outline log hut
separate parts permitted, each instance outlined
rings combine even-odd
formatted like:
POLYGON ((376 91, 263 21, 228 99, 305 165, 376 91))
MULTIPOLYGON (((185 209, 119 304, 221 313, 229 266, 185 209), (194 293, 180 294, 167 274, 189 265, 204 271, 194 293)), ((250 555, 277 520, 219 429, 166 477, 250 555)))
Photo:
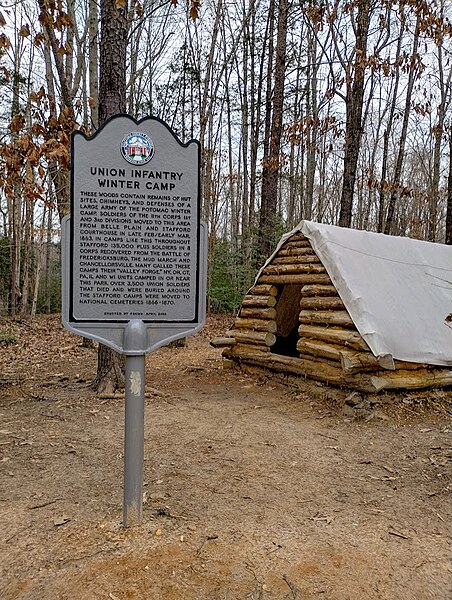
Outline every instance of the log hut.
POLYGON ((235 361, 368 393, 398 389, 419 389, 452 385, 452 248, 445 245, 303 221, 293 231, 283 236, 274 253, 258 273, 255 283, 244 297, 241 307, 232 327, 225 336, 212 341, 213 345, 224 347, 223 356, 235 361))

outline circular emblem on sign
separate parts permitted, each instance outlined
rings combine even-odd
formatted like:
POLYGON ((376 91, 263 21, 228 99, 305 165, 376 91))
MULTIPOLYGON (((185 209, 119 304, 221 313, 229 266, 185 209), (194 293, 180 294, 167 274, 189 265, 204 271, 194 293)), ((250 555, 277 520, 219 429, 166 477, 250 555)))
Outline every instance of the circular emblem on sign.
POLYGON ((134 164, 147 164, 153 157, 155 148, 152 140, 145 134, 141 132, 131 132, 123 138, 121 145, 121 153, 127 162, 134 164))

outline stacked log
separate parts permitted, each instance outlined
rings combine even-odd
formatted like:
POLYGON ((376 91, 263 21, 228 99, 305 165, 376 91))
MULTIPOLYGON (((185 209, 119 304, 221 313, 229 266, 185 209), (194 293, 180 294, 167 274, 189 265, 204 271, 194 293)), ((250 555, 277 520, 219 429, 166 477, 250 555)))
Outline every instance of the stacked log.
MULTIPOLYGON (((277 298, 279 291, 276 286, 269 284, 262 284, 258 283, 252 287, 242 301, 242 306, 232 328, 226 334, 235 340, 231 346, 234 345, 233 352, 234 356, 238 356, 243 353, 253 353, 270 352, 270 347, 275 343, 277 326, 275 322, 277 298)), ((222 353, 227 356, 229 352, 226 351, 222 353)))
POLYGON ((226 345, 223 355, 249 364, 310 378, 327 383, 355 389, 365 392, 374 392, 386 389, 420 389, 434 385, 452 385, 452 373, 451 369, 396 361, 389 355, 375 357, 356 327, 330 278, 309 242, 301 233, 297 233, 284 243, 269 263, 263 269, 256 284, 246 295, 232 329, 227 334, 232 343, 226 345), (300 297, 297 351, 299 358, 271 352, 271 348, 276 341, 276 334, 283 338, 289 333, 284 330, 291 327, 287 313, 291 305, 297 305, 300 297))
POLYGON ((249 353, 263 352, 268 353, 276 340, 276 334, 286 335, 278 331, 276 306, 283 285, 294 284, 300 286, 306 284, 331 285, 331 281, 319 259, 315 254, 309 241, 300 234, 294 234, 278 251, 270 263, 263 270, 256 284, 247 294, 243 300, 240 312, 234 323, 233 328, 226 334, 235 340, 234 347, 222 353, 226 356, 245 359, 249 353))
POLYGON ((264 268, 259 278, 258 283, 263 284, 283 285, 290 284, 331 284, 331 281, 325 269, 313 250, 309 240, 300 234, 294 234, 281 248, 269 264, 264 268))
POLYGON ((386 369, 395 370, 395 365, 391 356, 385 356, 375 357, 366 343, 357 330, 334 286, 326 286, 306 285, 301 289, 299 339, 297 346, 300 358, 319 362, 319 370, 326 366, 330 369, 341 369, 344 374, 349 374, 386 369))

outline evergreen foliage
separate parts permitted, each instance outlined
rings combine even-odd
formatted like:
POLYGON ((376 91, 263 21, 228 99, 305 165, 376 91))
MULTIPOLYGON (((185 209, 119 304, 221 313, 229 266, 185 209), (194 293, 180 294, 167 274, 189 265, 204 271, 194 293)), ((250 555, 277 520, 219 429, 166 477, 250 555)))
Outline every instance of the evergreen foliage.
POLYGON ((209 260, 210 268, 208 287, 208 298, 210 310, 215 313, 232 313, 237 311, 240 306, 243 295, 252 284, 255 274, 255 270, 249 261, 247 261, 241 252, 233 250, 229 241, 225 239, 217 239, 211 244, 209 260))

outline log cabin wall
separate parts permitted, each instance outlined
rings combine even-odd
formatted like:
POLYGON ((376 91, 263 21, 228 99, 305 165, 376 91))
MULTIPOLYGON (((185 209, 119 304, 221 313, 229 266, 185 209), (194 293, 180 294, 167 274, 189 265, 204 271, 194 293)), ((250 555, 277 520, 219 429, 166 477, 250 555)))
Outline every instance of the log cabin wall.
POLYGON ((375 357, 355 326, 330 278, 307 238, 297 232, 285 242, 270 262, 262 271, 255 285, 246 295, 232 329, 227 333, 228 339, 223 355, 234 360, 311 378, 323 382, 368 392, 374 392, 386 389, 419 389, 432 386, 452 385, 452 372, 449 368, 394 361, 390 355, 375 357))

